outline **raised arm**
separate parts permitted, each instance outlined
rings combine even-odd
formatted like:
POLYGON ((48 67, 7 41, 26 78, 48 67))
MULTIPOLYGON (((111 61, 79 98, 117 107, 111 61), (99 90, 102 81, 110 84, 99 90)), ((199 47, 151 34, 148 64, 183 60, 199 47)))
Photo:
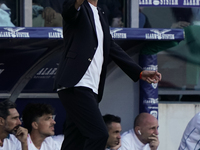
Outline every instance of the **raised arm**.
POLYGON ((79 11, 80 8, 81 10, 81 6, 84 1, 85 0, 65 0, 63 4, 63 9, 62 16, 65 22, 69 23, 70 22, 76 19, 78 15, 79 11))
POLYGON ((135 62, 130 57, 126 52, 119 47, 115 42, 112 42, 111 46, 110 55, 111 57, 118 66, 131 78, 136 82, 139 79, 143 80, 149 83, 158 83, 161 79, 162 78, 160 73, 156 71, 152 71, 144 70, 135 62))
POLYGON ((84 1, 85 0, 76 0, 75 5, 75 7, 78 11, 78 9, 82 4, 84 1))

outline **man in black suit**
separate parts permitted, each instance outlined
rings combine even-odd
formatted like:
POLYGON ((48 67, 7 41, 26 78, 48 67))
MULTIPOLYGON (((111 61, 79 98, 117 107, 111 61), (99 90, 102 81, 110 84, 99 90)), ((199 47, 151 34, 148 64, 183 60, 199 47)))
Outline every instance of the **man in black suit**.
POLYGON ((55 88, 57 89, 59 97, 66 111, 67 120, 64 134, 66 135, 62 145, 62 150, 104 150, 108 136, 107 130, 101 115, 98 105, 102 97, 104 84, 106 76, 106 68, 109 56, 133 81, 137 81, 140 78, 150 83, 157 83, 161 78, 161 74, 156 71, 143 71, 141 67, 136 64, 111 38, 108 22, 106 22, 106 14, 97 7, 98 0, 65 0, 63 7, 63 12, 62 14, 64 22, 63 27, 65 48, 57 73, 55 81, 55 88))

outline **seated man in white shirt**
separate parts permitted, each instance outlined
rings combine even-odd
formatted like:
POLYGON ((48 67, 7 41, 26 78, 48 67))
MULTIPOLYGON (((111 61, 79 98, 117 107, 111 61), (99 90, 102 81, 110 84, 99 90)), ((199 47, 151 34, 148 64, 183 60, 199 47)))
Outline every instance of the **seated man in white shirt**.
POLYGON ((23 111, 23 120, 24 128, 25 126, 28 130, 29 134, 27 139, 28 145, 28 149, 31 150, 59 150, 59 148, 60 146, 55 142, 51 136, 55 135, 54 134, 54 125, 57 123, 54 121, 53 114, 54 112, 52 107, 51 106, 47 104, 35 103, 30 103, 29 105, 28 103, 23 111))
POLYGON ((182 137, 180 145, 178 150, 199 150, 200 148, 200 142, 199 144, 200 136, 200 112, 198 113, 191 119, 186 128, 182 137))
POLYGON ((64 138, 64 134, 58 134, 60 135, 56 135, 52 136, 53 140, 57 143, 59 150, 61 150, 61 148, 64 138))
POLYGON ((157 150, 159 144, 158 133, 158 121, 155 117, 148 113, 140 113, 136 118, 134 122, 134 128, 122 134, 121 139, 121 147, 118 149, 121 150, 157 150))
POLYGON ((121 128, 121 119, 120 117, 109 114, 107 114, 103 116, 103 119, 106 125, 108 132, 109 136, 106 144, 106 150, 117 150, 121 145, 121 137, 120 133, 122 129, 121 128))
POLYGON ((0 150, 28 150, 27 141, 27 137, 28 133, 27 129, 24 128, 19 125, 21 125, 21 121, 19 119, 19 114, 17 110, 16 109, 16 104, 8 100, 5 100, 0 102, 0 150))
POLYGON ((0 26, 3 27, 15 27, 15 26, 11 21, 11 17, 10 19, 11 12, 10 8, 7 7, 5 3, 2 3, 5 1, 0 0, 0 26))

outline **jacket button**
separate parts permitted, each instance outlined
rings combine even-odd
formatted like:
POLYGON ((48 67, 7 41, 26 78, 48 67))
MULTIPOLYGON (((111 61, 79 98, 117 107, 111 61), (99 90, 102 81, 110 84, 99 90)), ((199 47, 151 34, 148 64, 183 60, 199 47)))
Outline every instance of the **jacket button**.
POLYGON ((89 59, 87 60, 91 62, 92 61, 90 57, 89 59))
POLYGON ((98 48, 94 47, 94 51, 95 50, 98 48))

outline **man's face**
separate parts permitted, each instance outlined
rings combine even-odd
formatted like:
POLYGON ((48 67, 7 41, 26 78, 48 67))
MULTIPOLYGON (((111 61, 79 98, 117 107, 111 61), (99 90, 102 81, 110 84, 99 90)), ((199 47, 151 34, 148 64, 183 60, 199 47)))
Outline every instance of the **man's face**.
POLYGON ((159 125, 158 127, 158 122, 156 118, 152 119, 149 119, 142 124, 141 127, 141 132, 140 139, 142 142, 142 143, 146 144, 150 142, 151 140, 148 139, 148 137, 154 137, 154 135, 158 135, 159 133, 158 134, 158 129, 159 125))
POLYGON ((36 121, 38 125, 38 132, 42 135, 46 137, 54 135, 54 126, 56 123, 53 118, 53 115, 51 114, 44 114, 43 116, 39 117, 37 121, 36 121))
POLYGON ((21 122, 19 118, 19 114, 17 110, 14 108, 10 109, 9 110, 9 114, 11 115, 7 116, 7 118, 5 120, 5 131, 9 134, 15 134, 17 130, 21 124, 21 122))
POLYGON ((120 133, 121 131, 121 127, 120 123, 112 122, 110 126, 108 128, 109 132, 108 130, 109 137, 107 141, 107 146, 109 147, 113 147, 119 144, 119 140, 121 139, 120 133))

